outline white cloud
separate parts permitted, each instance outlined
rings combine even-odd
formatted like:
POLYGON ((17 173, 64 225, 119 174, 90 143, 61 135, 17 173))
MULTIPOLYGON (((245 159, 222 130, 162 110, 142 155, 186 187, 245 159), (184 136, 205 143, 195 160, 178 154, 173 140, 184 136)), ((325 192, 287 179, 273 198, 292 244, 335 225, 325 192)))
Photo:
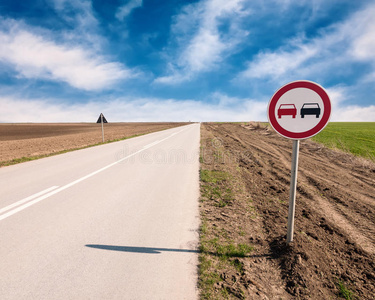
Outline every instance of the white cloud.
MULTIPOLYGON (((21 122, 96 122, 98 115, 102 112, 110 122, 160 121, 266 121, 267 102, 233 97, 219 93, 214 93, 209 96, 208 102, 189 100, 146 98, 120 98, 104 101, 91 101, 84 103, 66 104, 62 101, 39 99, 25 99, 14 96, 0 96, 0 105, 1 109, 0 122, 16 123, 21 122)), ((355 105, 345 106, 346 88, 339 88, 327 89, 333 105, 331 121, 375 121, 375 105, 363 107, 355 105)))
POLYGON ((128 3, 118 8, 117 12, 116 13, 116 18, 122 21, 131 13, 133 9, 137 8, 142 6, 142 0, 130 0, 128 3))
MULTIPOLYGON (((375 62, 375 55, 374 57, 375 49, 375 23, 373 19, 370 23, 370 20, 364 27, 361 34, 356 38, 354 40, 352 44, 352 52, 353 56, 359 59, 366 60, 370 60, 374 62, 375 62)), ((375 10, 371 13, 375 14, 375 10)))
MULTIPOLYGON (((349 51, 353 58, 357 60, 365 62, 369 62, 372 66, 372 72, 367 75, 364 79, 366 81, 375 82, 375 33, 375 24, 374 20, 375 12, 375 5, 371 6, 362 14, 357 15, 353 23, 357 25, 354 32, 353 28, 346 28, 348 30, 352 30, 353 34, 353 40, 349 51)), ((348 27, 353 24, 348 24, 348 27)))
POLYGON ((338 109, 332 113, 331 121, 339 121, 344 122, 348 121, 357 122, 375 122, 375 105, 367 106, 368 107, 363 107, 356 105, 351 105, 349 106, 336 108, 338 109))
POLYGON ((295 69, 299 67, 309 59, 315 56, 317 52, 316 48, 310 45, 298 45, 296 50, 289 52, 282 50, 276 53, 268 52, 264 52, 257 55, 254 61, 250 62, 247 70, 242 73, 241 76, 247 78, 261 78, 269 76, 275 77, 279 77, 283 75, 291 69, 295 69))
POLYGON ((225 48, 225 44, 219 40, 220 38, 217 33, 207 29, 202 29, 194 38, 188 46, 186 50, 181 57, 181 64, 184 66, 189 66, 191 71, 194 72, 204 71, 211 68, 213 63, 220 61, 221 58, 220 55, 225 48))
POLYGON ((0 105, 1 109, 0 122, 16 123, 17 122, 95 122, 101 111, 105 115, 109 122, 150 121, 234 121, 265 120, 267 103, 259 102, 249 99, 243 99, 233 98, 220 94, 213 94, 211 97, 217 101, 211 104, 192 100, 159 99, 153 98, 120 98, 103 102, 104 101, 93 101, 85 103, 67 104, 57 103, 56 99, 47 100, 29 99, 22 99, 12 96, 0 96, 0 105))
POLYGON ((91 0, 82 0, 78 1, 72 0, 48 0, 48 1, 58 16, 66 22, 69 26, 59 34, 64 37, 65 42, 68 40, 77 44, 87 44, 98 52, 102 46, 107 41, 98 33, 101 31, 99 22, 96 18, 92 6, 91 0))
POLYGON ((94 104, 83 104, 83 103, 72 105, 59 104, 55 102, 43 100, 37 100, 21 99, 10 96, 2 96, 0 99, 0 105, 2 110, 0 122, 14 123, 29 122, 75 122, 94 121, 95 117, 100 114, 100 108, 96 108, 94 104))
POLYGON ((111 62, 99 54, 80 46, 72 45, 68 43, 64 44, 58 44, 48 37, 32 32, 31 28, 23 29, 21 25, 11 20, 9 29, 0 30, 0 61, 14 68, 19 76, 27 78, 34 78, 65 82, 76 88, 86 90, 99 90, 111 87, 114 83, 128 78, 132 75, 130 70, 126 69, 123 65, 117 62, 111 62))
POLYGON ((196 4, 188 5, 176 18, 171 30, 179 46, 178 53, 174 62, 169 64, 168 75, 156 79, 155 82, 172 84, 177 83, 191 79, 197 73, 209 71, 216 68, 230 52, 234 49, 241 43, 248 32, 240 28, 241 18, 248 14, 243 7, 244 0, 207 0, 196 4), (221 32, 219 29, 221 22, 229 22, 229 28, 227 33, 221 32))
POLYGON ((286 42, 285 44, 275 51, 264 51, 255 56, 253 60, 248 63, 248 68, 237 77, 241 78, 269 78, 275 80, 281 78, 296 77, 319 76, 330 70, 335 70, 337 66, 349 65, 347 63, 363 61, 369 62, 373 65, 375 74, 375 39, 374 35, 375 27, 373 20, 375 13, 375 5, 371 4, 365 9, 356 13, 344 22, 338 23, 323 31, 321 31, 321 35, 313 39, 309 40, 305 38, 295 38, 286 42))
POLYGON ((375 105, 364 106, 354 105, 345 105, 345 103, 348 99, 348 95, 350 95, 350 88, 346 87, 334 87, 326 90, 330 98, 332 106, 332 111, 331 120, 336 122, 341 121, 346 122, 344 121, 361 122, 361 121, 374 122, 375 120, 375 105))
POLYGON ((91 27, 95 27, 99 24, 95 17, 92 8, 92 4, 90 0, 82 0, 78 1, 72 0, 49 0, 49 1, 57 12, 63 17, 65 21, 67 21, 72 24, 76 27, 85 27, 87 30, 91 27))
POLYGON ((168 84, 175 84, 183 82, 190 79, 191 78, 191 74, 189 73, 182 74, 175 70, 173 70, 169 73, 173 73, 171 75, 165 76, 160 77, 155 79, 156 84, 157 83, 168 84))

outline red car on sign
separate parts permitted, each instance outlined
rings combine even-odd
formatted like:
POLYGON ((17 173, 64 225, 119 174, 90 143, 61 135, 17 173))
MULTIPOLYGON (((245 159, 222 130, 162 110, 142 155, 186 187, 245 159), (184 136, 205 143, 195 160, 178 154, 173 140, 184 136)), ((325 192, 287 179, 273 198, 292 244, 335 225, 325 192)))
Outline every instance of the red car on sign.
POLYGON ((294 104, 281 104, 277 112, 279 120, 282 116, 287 116, 289 115, 295 118, 297 114, 297 110, 294 104))

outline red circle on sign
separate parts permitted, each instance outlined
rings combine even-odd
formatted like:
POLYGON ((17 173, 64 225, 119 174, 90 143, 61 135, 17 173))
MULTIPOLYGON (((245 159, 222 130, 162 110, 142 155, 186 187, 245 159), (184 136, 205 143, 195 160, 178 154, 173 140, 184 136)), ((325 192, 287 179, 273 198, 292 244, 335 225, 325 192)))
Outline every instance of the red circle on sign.
POLYGON ((324 88, 317 84, 313 82, 309 81, 296 81, 289 83, 279 89, 272 97, 269 103, 268 108, 268 118, 271 125, 279 134, 287 138, 298 140, 299 139, 305 139, 313 136, 320 132, 327 124, 329 120, 331 113, 331 103, 329 97, 324 88), (322 117, 319 123, 314 127, 304 132, 294 132, 287 130, 281 126, 277 120, 275 112, 275 108, 279 99, 286 93, 291 90, 297 88, 304 88, 309 89, 317 93, 323 102, 324 106, 324 112, 322 117))

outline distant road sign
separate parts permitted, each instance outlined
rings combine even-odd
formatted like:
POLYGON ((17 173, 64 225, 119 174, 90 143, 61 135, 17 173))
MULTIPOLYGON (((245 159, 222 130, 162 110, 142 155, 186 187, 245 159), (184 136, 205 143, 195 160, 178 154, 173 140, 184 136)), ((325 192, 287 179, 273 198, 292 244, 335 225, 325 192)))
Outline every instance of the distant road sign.
POLYGON ((324 88, 314 82, 306 81, 294 81, 280 88, 272 97, 268 106, 268 118, 270 123, 274 130, 284 137, 296 140, 306 139, 315 135, 321 131, 328 123, 331 113, 331 103, 328 95, 324 88))
POLYGON ((99 115, 99 117, 96 123, 108 123, 106 119, 102 113, 99 115))

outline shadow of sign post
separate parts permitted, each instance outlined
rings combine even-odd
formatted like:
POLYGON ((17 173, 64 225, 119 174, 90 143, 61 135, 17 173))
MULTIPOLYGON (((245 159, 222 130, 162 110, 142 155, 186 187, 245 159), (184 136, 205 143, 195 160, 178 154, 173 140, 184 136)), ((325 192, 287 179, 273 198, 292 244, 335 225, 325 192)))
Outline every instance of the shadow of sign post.
POLYGON ((163 252, 174 252, 193 253, 197 253, 200 251, 196 250, 184 249, 162 248, 143 247, 125 246, 104 245, 94 244, 87 244, 86 247, 91 248, 105 250, 114 251, 125 252, 134 253, 155 254, 159 254, 163 252))

